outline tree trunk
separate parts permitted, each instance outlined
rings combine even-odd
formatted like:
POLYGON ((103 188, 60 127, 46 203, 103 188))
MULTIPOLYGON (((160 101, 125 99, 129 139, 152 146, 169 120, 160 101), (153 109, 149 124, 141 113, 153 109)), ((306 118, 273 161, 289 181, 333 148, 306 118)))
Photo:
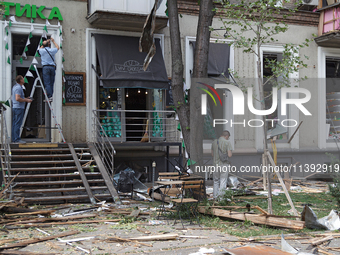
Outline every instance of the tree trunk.
POLYGON ((210 27, 212 24, 214 14, 213 9, 213 0, 200 0, 200 8, 197 32, 195 49, 194 56, 194 60, 193 71, 190 94, 190 108, 191 116, 190 114, 191 124, 191 158, 195 161, 197 165, 203 165, 203 138, 204 116, 201 115, 201 90, 197 89, 198 84, 194 81, 198 78, 207 78, 208 56, 209 52, 210 34, 210 27))
POLYGON ((186 104, 183 91, 183 65, 182 58, 181 41, 179 25, 178 13, 177 4, 177 0, 168 1, 168 11, 169 19, 170 37, 171 47, 172 69, 172 93, 174 101, 175 108, 178 115, 185 145, 186 150, 190 155, 190 109, 189 102, 186 104))
MULTIPOLYGON (((257 69, 258 79, 259 91, 261 106, 261 110, 265 110, 265 101, 263 84, 262 69, 262 63, 261 54, 259 54, 258 57, 257 69)), ((266 115, 262 115, 262 119, 264 123, 263 127, 263 147, 265 158, 264 163, 265 161, 266 168, 268 165, 268 158, 267 153, 268 149, 267 140, 267 128, 268 126, 266 120, 266 115)), ((272 174, 268 170, 267 175, 268 195, 268 212, 269 214, 273 214, 272 207, 272 197, 271 182, 271 178, 272 174)), ((261 39, 259 34, 257 39, 258 41, 257 48, 258 46, 258 53, 260 53, 261 43, 260 44, 261 39)))

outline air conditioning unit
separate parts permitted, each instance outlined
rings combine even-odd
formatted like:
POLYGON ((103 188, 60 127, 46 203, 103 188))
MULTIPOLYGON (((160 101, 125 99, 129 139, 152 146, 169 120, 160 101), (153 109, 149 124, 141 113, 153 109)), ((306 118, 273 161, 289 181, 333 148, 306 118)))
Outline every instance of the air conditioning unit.
POLYGON ((318 2, 320 1, 316 0, 302 0, 302 3, 305 5, 311 5, 318 6, 318 2))

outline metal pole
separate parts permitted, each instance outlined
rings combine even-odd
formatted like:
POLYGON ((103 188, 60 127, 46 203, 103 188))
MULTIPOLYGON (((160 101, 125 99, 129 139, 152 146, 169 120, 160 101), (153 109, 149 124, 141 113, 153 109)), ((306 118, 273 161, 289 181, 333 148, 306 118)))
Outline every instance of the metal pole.
POLYGON ((154 188, 155 174, 156 163, 154 160, 152 164, 152 169, 153 173, 151 174, 153 174, 152 181, 152 189, 153 187, 152 199, 154 202, 154 190, 155 192, 154 188))

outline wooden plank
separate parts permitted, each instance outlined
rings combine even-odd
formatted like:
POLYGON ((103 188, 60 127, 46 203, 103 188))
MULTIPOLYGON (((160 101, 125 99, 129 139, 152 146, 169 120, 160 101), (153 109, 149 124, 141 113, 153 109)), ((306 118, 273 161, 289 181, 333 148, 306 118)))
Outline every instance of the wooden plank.
POLYGON ((168 234, 157 235, 149 236, 145 236, 129 238, 130 240, 143 241, 155 241, 170 240, 174 240, 178 238, 180 236, 177 234, 171 234, 172 233, 168 234))
POLYGON ((39 215, 37 214, 45 215, 49 215, 55 212, 55 210, 38 210, 40 211, 27 212, 23 213, 9 214, 5 214, 5 218, 6 217, 12 216, 10 217, 18 216, 33 215, 39 215))
POLYGON ((326 236, 326 237, 319 239, 315 240, 311 240, 311 244, 314 246, 321 244, 325 242, 327 242, 333 239, 333 236, 326 236))
POLYGON ((15 239, 11 238, 9 239, 4 239, 0 240, 0 245, 2 245, 8 243, 13 243, 13 242, 25 239, 26 238, 13 238, 15 239))
POLYGON ((301 121, 299 125, 294 132, 288 141, 289 144, 294 137, 301 125, 302 125, 303 121, 301 121))
MULTIPOLYGON (((88 195, 71 195, 67 196, 60 196, 42 197, 37 197, 25 198, 26 203, 27 202, 36 201, 48 201, 65 200, 77 200, 84 199, 88 198, 88 195)), ((110 197, 110 194, 98 194, 94 197, 101 198, 105 198, 110 197)))
POLYGON ((53 222, 64 221, 81 219, 88 218, 93 218, 99 215, 95 214, 87 214, 85 215, 81 215, 65 217, 51 218, 37 218, 21 221, 20 222, 18 218, 16 222, 7 223, 6 225, 8 226, 11 225, 19 225, 31 223, 38 223, 49 222, 53 222))
POLYGON ((61 160, 63 161, 59 160, 61 161, 11 161, 12 165, 29 165, 33 164, 36 165, 43 164, 41 165, 54 164, 65 164, 70 163, 74 164, 74 160, 61 160))
MULTIPOLYGON (((292 201, 288 191, 285 185, 279 172, 278 171, 274 171, 277 176, 282 187, 287 198, 292 209, 295 216, 299 216, 299 215, 292 201)), ((267 151, 267 155, 270 162, 275 169, 276 166, 273 160, 269 151, 267 151)))
POLYGON ((299 230, 303 229, 305 225, 305 221, 292 220, 281 218, 272 217, 267 215, 262 215, 243 213, 239 213, 221 209, 213 208, 209 208, 209 209, 205 207, 199 206, 198 209, 200 213, 206 214, 210 214, 216 216, 230 218, 244 221, 247 220, 257 224, 269 225, 270 226, 286 228, 297 230, 299 230))
POLYGON ((2 246, 1 245, 0 250, 13 248, 24 247, 30 244, 32 244, 45 241, 54 239, 67 236, 74 235, 80 233, 79 231, 69 231, 71 232, 67 232, 56 235, 52 235, 47 237, 40 238, 36 238, 21 242, 7 245, 6 246, 2 246))
POLYGON ((324 11, 325 13, 324 9, 323 12, 322 10, 319 18, 318 32, 318 36, 321 36, 323 34, 324 20, 324 11))
POLYGON ((101 160, 93 144, 94 143, 88 143, 88 148, 89 146, 90 151, 94 158, 96 162, 98 168, 102 175, 102 176, 115 203, 120 204, 121 202, 118 194, 114 186, 113 187, 113 182, 109 176, 104 165, 101 160))
MULTIPOLYGON (((81 191, 85 191, 85 187, 77 187, 75 188, 64 188, 40 189, 35 189, 19 190, 15 193, 24 193, 22 194, 29 193, 38 193, 45 192, 43 193, 60 192, 72 192, 81 191)), ((90 190, 104 190, 108 188, 105 186, 94 186, 90 188, 92 189, 90 190)))
MULTIPOLYGON (((19 224, 17 225, 25 228, 36 227, 49 227, 53 225, 63 225, 82 224, 88 224, 104 222, 118 222, 122 220, 120 219, 114 219, 110 220, 104 219, 106 220, 96 220, 78 221, 59 222, 53 222, 33 224, 19 224)), ((6 226, 7 229, 14 229, 18 227, 6 226)))
POLYGON ((75 162, 76 165, 78 169, 78 171, 83 182, 83 184, 89 197, 91 203, 93 204, 97 203, 96 202, 93 195, 92 191, 90 187, 86 176, 83 170, 77 155, 72 144, 70 142, 68 145, 71 153, 75 162))
MULTIPOLYGON (((68 174, 45 174, 27 175, 22 175, 17 178, 17 179, 21 179, 26 178, 24 179, 33 178, 48 178, 46 177, 55 178, 61 177, 68 178, 66 177, 73 178, 77 177, 79 178, 81 176, 79 172, 79 174, 70 173, 66 173, 68 174)), ((90 173, 92 172, 83 173, 85 174, 85 176, 100 176, 102 175, 98 172, 90 173)), ((9 177, 13 178, 14 176, 12 175, 9 177)))
POLYGON ((56 158, 54 157, 63 158, 72 158, 72 154, 45 154, 41 155, 37 154, 31 154, 27 155, 14 155, 13 154, 12 159, 24 159, 29 158, 27 159, 34 158, 32 159, 39 158, 56 158))
MULTIPOLYGON (((17 185, 20 186, 34 186, 32 185, 39 186, 46 186, 53 185, 70 184, 82 184, 82 181, 80 180, 71 180, 69 181, 57 181, 39 182, 17 182, 17 185)), ((95 180, 90 180, 87 182, 92 183, 102 183, 105 181, 102 179, 97 179, 95 180)))
POLYGON ((28 143, 24 144, 19 144, 19 148, 56 148, 58 147, 58 143, 28 143))
POLYGON ((42 167, 26 168, 11 168, 11 172, 14 171, 23 171, 27 172, 32 171, 52 171, 67 170, 65 171, 72 170, 77 170, 76 166, 65 166, 63 167, 42 167))

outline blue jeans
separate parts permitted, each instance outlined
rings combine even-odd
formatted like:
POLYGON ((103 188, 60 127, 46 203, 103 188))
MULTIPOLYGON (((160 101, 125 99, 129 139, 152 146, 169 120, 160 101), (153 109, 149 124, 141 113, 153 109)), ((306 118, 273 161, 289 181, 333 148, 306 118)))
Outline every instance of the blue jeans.
POLYGON ((25 109, 19 108, 13 108, 12 111, 12 142, 17 142, 21 140, 20 137, 20 128, 22 124, 23 120, 24 114, 25 109))
POLYGON ((45 87, 48 98, 52 97, 53 96, 55 77, 55 67, 53 66, 43 66, 42 73, 43 71, 43 77, 44 87, 45 87))

